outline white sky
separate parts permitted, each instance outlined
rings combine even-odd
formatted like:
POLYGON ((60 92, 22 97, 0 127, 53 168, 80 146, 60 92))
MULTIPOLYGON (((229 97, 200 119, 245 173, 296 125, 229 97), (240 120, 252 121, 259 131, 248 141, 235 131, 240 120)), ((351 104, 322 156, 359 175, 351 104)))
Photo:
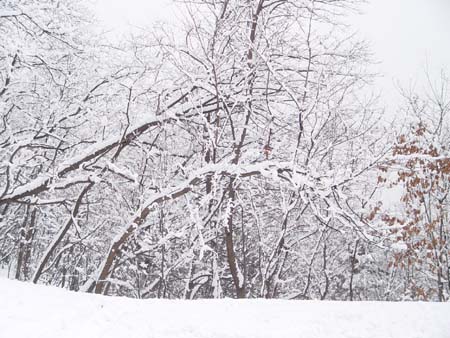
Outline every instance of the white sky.
POLYGON ((370 43, 375 57, 380 63, 377 68, 384 77, 379 82, 385 100, 391 101, 398 95, 395 83, 400 82, 401 86, 408 87, 416 83, 419 91, 426 83, 425 71, 428 67, 433 79, 437 79, 441 70, 450 71, 450 0, 369 0, 369 4, 364 8, 365 14, 354 19, 355 26, 370 43))
MULTIPOLYGON (((425 83, 424 73, 427 64, 435 79, 442 68, 450 72, 450 0, 369 0, 367 5, 362 9, 365 13, 352 19, 356 28, 371 44, 375 59, 381 63, 375 67, 384 77, 376 83, 382 92, 382 97, 387 103, 391 103, 397 96, 395 83, 400 82, 402 86, 408 87, 416 82, 419 88, 425 83)), ((96 4, 97 14, 107 28, 119 34, 131 31, 128 25, 139 26, 144 26, 160 20, 172 19, 173 15, 170 9, 171 0, 93 0, 96 4)))

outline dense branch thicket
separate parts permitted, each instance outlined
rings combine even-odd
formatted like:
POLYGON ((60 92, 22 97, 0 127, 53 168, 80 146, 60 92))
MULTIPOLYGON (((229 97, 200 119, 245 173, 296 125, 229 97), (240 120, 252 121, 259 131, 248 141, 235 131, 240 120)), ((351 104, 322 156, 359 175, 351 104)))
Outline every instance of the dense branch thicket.
MULTIPOLYGON (((13 278, 97 293, 144 298, 183 298, 256 297, 297 299, 386 300, 413 299, 448 300, 450 284, 447 203, 448 171, 446 148, 411 148, 417 137, 427 134, 412 128, 409 133, 387 135, 380 121, 381 114, 374 100, 365 98, 372 75, 365 70, 370 61, 366 44, 356 39, 343 18, 358 6, 359 0, 264 0, 180 1, 184 20, 172 31, 160 28, 115 46, 106 44, 93 34, 89 16, 77 1, 21 0, 0 5, 0 218, 0 265, 13 278), (399 166, 397 185, 404 187, 403 216, 378 202, 399 166), (419 176, 432 171, 439 183, 422 184, 423 188, 433 187, 426 201, 414 191, 416 176, 405 171, 417 170, 419 176), (427 161, 442 161, 432 167, 412 161, 410 155, 425 156, 427 161), (415 244, 419 239, 431 241, 431 246, 415 244)), ((440 117, 428 129, 444 146, 448 132, 445 88, 438 100, 427 106, 412 100, 406 105, 433 114, 432 104, 439 106, 440 117)), ((425 126, 417 118, 412 125, 425 126)))

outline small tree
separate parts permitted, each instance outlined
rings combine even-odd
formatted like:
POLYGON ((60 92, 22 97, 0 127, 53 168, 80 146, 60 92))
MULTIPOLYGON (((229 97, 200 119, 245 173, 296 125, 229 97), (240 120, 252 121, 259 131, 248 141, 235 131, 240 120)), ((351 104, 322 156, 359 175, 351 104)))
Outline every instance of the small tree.
POLYGON ((391 231, 396 249, 393 255, 392 265, 396 268, 400 268, 405 274, 405 285, 412 298, 426 300, 435 298, 442 302, 449 298, 450 277, 449 254, 449 238, 450 228, 448 216, 450 184, 450 158, 448 150, 448 115, 449 104, 446 100, 446 88, 444 84, 438 91, 433 88, 425 100, 421 99, 417 96, 409 96, 407 114, 413 118, 409 131, 400 135, 393 149, 393 158, 392 165, 397 175, 393 185, 402 185, 402 196, 400 201, 402 209, 400 216, 384 215, 383 219, 389 225, 393 227, 391 231))

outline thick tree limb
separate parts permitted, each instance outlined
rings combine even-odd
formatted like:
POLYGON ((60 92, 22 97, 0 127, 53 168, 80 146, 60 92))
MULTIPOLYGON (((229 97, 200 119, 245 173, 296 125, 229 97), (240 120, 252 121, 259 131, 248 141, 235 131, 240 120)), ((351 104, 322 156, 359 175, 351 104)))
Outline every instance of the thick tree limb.
POLYGON ((60 229, 54 238, 52 242, 42 257, 34 274, 32 280, 33 283, 37 283, 49 259, 52 255, 57 246, 58 246, 71 226, 74 222, 74 218, 77 217, 82 201, 87 192, 91 189, 94 184, 93 182, 85 186, 80 193, 75 204, 71 214, 67 221, 60 229))
POLYGON ((165 116, 152 117, 136 125, 132 128, 124 135, 120 135, 112 137, 105 141, 96 143, 81 154, 72 158, 60 166, 54 176, 45 175, 15 189, 12 193, 6 194, 0 199, 0 204, 8 203, 12 202, 41 193, 49 189, 51 184, 55 179, 60 178, 69 173, 81 167, 85 163, 107 153, 119 145, 128 145, 134 140, 151 127, 158 126, 165 122, 176 119, 175 114, 165 114, 165 116))
POLYGON ((136 213, 129 224, 114 239, 106 256, 99 268, 95 279, 88 282, 91 285, 86 285, 84 289, 91 292, 102 293, 104 289, 106 281, 112 272, 115 260, 117 256, 121 251, 123 246, 134 233, 146 220, 153 206, 169 200, 174 200, 192 191, 193 188, 203 182, 205 178, 212 175, 221 176, 232 176, 236 179, 260 175, 274 179, 281 179, 286 180, 292 183, 296 181, 296 176, 301 176, 301 182, 306 179, 311 181, 311 187, 320 181, 316 178, 311 177, 303 171, 292 169, 292 163, 279 163, 267 161, 262 163, 246 165, 233 165, 215 164, 209 165, 195 172, 190 178, 176 186, 165 190, 150 197, 136 213))

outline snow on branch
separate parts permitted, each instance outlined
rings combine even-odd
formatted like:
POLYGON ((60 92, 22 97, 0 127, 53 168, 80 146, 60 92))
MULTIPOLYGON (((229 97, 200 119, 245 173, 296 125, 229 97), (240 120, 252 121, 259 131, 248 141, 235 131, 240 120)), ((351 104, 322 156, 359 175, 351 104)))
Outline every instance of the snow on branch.
POLYGON ((95 293, 102 293, 105 282, 112 271, 116 257, 121 251, 122 247, 133 234, 146 220, 152 210, 153 206, 166 201, 174 200, 190 192, 209 175, 224 176, 234 176, 237 178, 244 178, 254 176, 262 176, 276 180, 284 180, 290 182, 294 188, 300 185, 305 185, 314 190, 320 190, 322 196, 329 188, 325 186, 321 186, 320 179, 309 174, 305 170, 293 166, 292 162, 286 163, 268 161, 255 164, 242 165, 230 164, 214 164, 206 166, 192 173, 189 178, 174 187, 171 187, 153 195, 145 201, 140 209, 136 212, 131 221, 113 240, 108 252, 98 271, 96 281, 88 281, 92 284, 85 287, 85 291, 95 291, 95 293), (94 289, 93 282, 97 282, 94 289))
POLYGON ((55 179, 60 178, 69 173, 74 171, 79 168, 85 163, 107 153, 118 146, 124 146, 129 144, 143 133, 153 126, 157 126, 163 123, 177 118, 175 113, 167 113, 162 116, 153 116, 138 123, 133 127, 124 135, 118 135, 101 142, 96 143, 78 155, 61 164, 53 176, 46 174, 37 178, 32 181, 17 188, 12 192, 3 196, 0 200, 0 204, 12 202, 41 193, 48 190, 55 179))
POLYGON ((4 18, 18 16, 24 14, 19 11, 9 10, 0 10, 0 18, 4 18))

